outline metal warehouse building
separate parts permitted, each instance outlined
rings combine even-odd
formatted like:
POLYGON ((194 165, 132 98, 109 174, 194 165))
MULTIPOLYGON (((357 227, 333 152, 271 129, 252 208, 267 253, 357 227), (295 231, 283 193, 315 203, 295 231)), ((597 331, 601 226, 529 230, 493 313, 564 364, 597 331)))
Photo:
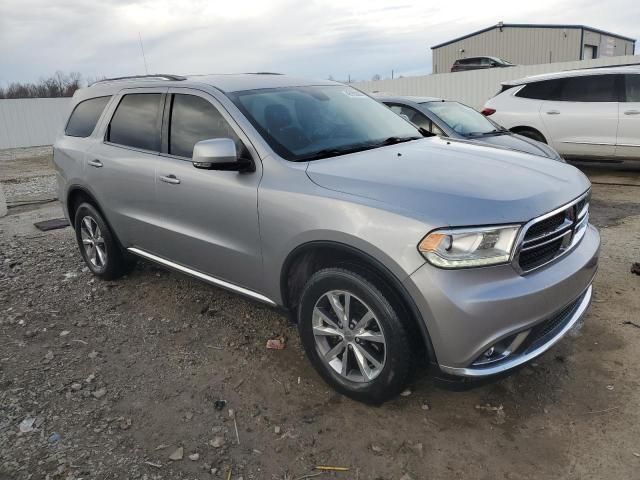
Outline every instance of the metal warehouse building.
POLYGON ((515 64, 524 65, 561 62, 627 55, 633 55, 635 50, 635 40, 624 36, 581 25, 547 25, 525 24, 505 24, 501 23, 463 36, 432 47, 433 74, 449 72, 455 60, 480 56, 496 56, 515 64))

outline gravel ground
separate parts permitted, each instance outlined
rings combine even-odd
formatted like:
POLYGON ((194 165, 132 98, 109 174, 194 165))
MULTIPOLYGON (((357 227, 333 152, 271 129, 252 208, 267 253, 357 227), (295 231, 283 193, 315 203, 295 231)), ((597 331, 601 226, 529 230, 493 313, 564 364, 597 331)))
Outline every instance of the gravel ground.
MULTIPOLYGON (((0 479, 29 479, 300 479, 320 465, 349 467, 349 472, 323 473, 315 479, 543 479, 640 479, 640 318, 640 277, 630 273, 631 262, 640 261, 640 200, 638 187, 595 184, 592 218, 601 229, 603 243, 600 268, 595 285, 595 299, 584 324, 533 364, 508 378, 463 393, 436 388, 420 371, 407 394, 378 407, 364 406, 336 394, 325 385, 305 359, 294 327, 279 312, 142 261, 128 277, 112 283, 95 280, 83 265, 70 228, 43 233, 34 229, 32 222, 62 216, 57 204, 11 208, 8 216, 0 220, 0 479), (284 336, 287 348, 279 351, 265 350, 267 339, 284 336)), ((609 173, 589 172, 593 180, 607 180, 609 173)), ((636 171, 624 173, 632 184, 639 177, 636 171)))
POLYGON ((0 150, 0 183, 9 206, 13 205, 38 201, 55 199, 57 195, 57 188, 54 169, 51 162, 52 158, 52 147, 36 147, 20 149, 0 150))

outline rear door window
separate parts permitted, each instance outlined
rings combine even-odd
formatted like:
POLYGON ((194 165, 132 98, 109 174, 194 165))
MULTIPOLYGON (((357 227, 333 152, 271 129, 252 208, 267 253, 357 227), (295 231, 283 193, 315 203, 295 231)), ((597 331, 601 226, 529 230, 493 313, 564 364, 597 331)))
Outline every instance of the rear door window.
POLYGON ((232 138, 240 148, 241 142, 229 124, 215 107, 205 99, 199 96, 183 94, 175 94, 173 98, 169 130, 169 143, 168 150, 170 154, 182 157, 192 158, 194 145, 199 141, 220 138, 232 138))
POLYGON ((625 102, 640 102, 640 74, 629 74, 625 76, 625 102))
POLYGON ((111 120, 107 135, 107 140, 112 143, 145 150, 160 151, 162 101, 163 95, 159 93, 124 94, 111 120))
POLYGON ((87 137, 91 135, 106 105, 111 97, 108 96, 94 98, 80 102, 74 109, 68 121, 65 131, 65 135, 76 137, 87 137))
POLYGON ((619 98, 616 79, 618 75, 588 75, 590 76, 565 77, 558 100, 562 101, 579 102, 617 102, 619 98))

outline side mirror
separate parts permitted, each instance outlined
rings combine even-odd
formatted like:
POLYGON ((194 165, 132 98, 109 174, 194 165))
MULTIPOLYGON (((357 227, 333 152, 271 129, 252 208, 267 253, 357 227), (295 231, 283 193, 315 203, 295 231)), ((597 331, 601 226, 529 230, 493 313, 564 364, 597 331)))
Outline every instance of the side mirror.
POLYGON ((409 117, 405 114, 402 113, 398 115, 407 121, 411 121, 409 117))
POLYGON ((241 172, 254 171, 255 167, 252 160, 244 158, 238 158, 235 142, 229 138, 219 138, 197 142, 194 146, 192 158, 193 167, 202 169, 229 171, 237 171, 241 172))

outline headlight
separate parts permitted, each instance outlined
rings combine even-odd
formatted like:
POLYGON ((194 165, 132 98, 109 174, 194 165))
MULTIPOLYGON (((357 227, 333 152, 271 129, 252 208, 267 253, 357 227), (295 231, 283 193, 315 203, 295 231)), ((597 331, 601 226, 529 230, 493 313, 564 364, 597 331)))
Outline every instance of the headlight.
POLYGON ((418 249, 429 262, 437 267, 450 269, 476 267, 494 265, 509 262, 516 237, 520 228, 519 224, 509 226, 435 230, 429 234, 418 244, 418 249))

